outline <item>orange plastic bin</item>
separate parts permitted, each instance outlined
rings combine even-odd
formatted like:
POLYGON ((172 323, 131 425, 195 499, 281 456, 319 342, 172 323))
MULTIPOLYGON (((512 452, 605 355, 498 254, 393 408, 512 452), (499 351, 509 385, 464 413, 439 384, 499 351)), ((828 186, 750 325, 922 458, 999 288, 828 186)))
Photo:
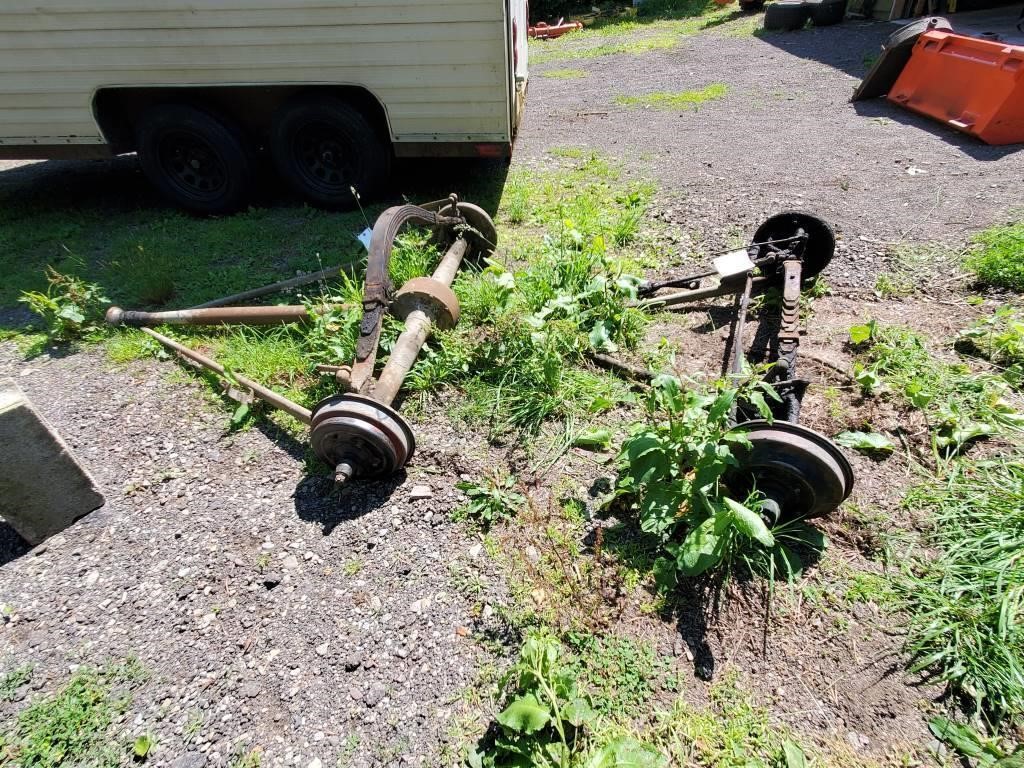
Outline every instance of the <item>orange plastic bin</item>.
POLYGON ((1002 145, 1024 142, 1024 47, 934 30, 921 34, 905 67, 887 97, 891 102, 944 122, 991 145, 1002 145))

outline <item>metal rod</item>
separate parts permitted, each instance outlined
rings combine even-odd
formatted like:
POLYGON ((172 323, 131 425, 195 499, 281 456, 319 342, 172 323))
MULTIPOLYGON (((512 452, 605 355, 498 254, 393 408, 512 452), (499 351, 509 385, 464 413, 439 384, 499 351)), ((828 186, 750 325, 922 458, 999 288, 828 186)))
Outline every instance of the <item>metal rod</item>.
POLYGON ((650 370, 618 359, 610 356, 594 352, 590 352, 589 356, 596 364, 602 367, 620 372, 633 379, 650 383, 655 377, 655 373, 650 370))
MULTIPOLYGON (((738 293, 743 288, 742 283, 738 283, 734 280, 725 280, 716 284, 703 288, 665 295, 631 303, 630 306, 642 309, 673 309, 678 305, 715 297, 738 293)), ((752 288, 757 289, 769 283, 769 278, 764 276, 752 278, 752 288)))
POLYGON ((339 276, 341 272, 353 273, 358 266, 358 261, 327 268, 314 273, 310 273, 261 287, 209 301, 191 308, 192 309, 203 309, 227 306, 255 298, 306 285, 326 279, 330 279, 339 276))
POLYGON ((738 295, 735 321, 733 335, 733 342, 729 372, 736 377, 742 374, 744 354, 743 349, 743 340, 753 281, 752 276, 748 273, 742 293, 738 295))
POLYGON ((194 362, 227 380, 233 380, 242 386, 252 391, 253 394, 273 406, 291 415, 298 420, 308 425, 311 420, 311 411, 265 387, 241 375, 233 373, 229 376, 225 368, 214 360, 166 336, 144 326, 141 330, 178 354, 194 362))
MULTIPOLYGON (((107 310, 106 321, 112 325, 122 325, 136 327, 162 325, 214 325, 225 324, 268 325, 293 322, 306 321, 310 319, 307 307, 303 305, 280 305, 276 306, 244 307, 225 307, 151 312, 128 310, 113 306, 107 310)), ((315 308, 316 314, 325 314, 333 309, 352 307, 346 303, 339 305, 325 305, 315 308)))
MULTIPOLYGON (((393 346, 390 356, 376 383, 372 395, 373 399, 387 405, 391 404, 399 391, 405 378, 412 367, 433 326, 434 318, 422 310, 414 310, 406 317, 405 328, 393 346)), ((469 244, 461 235, 447 251, 433 273, 432 278, 450 287, 465 255, 469 244)))
POLYGON ((406 317, 405 328, 394 345, 387 363, 382 371, 372 392, 372 399, 389 406, 395 398, 403 383, 406 376, 414 364, 419 352, 430 333, 433 323, 433 319, 422 310, 415 310, 406 317))
POLYGON ((458 237, 445 254, 435 269, 432 277, 450 287, 454 280, 469 246, 469 242, 464 237, 458 237))

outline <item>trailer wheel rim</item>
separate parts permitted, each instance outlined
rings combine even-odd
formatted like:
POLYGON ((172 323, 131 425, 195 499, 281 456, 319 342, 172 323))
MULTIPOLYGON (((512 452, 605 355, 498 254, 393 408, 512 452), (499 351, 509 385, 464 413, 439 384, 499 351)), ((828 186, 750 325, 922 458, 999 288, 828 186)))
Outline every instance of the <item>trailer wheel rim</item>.
POLYGON ((172 130, 165 133, 160 139, 157 152, 161 169, 169 181, 181 193, 192 200, 205 201, 219 197, 229 183, 226 162, 214 146, 195 133, 184 130, 172 130))
POLYGON ((337 127, 328 123, 315 122, 304 125, 295 132, 292 145, 295 166, 304 179, 307 185, 324 194, 336 194, 347 190, 356 176, 356 168, 352 149, 339 134, 337 127))

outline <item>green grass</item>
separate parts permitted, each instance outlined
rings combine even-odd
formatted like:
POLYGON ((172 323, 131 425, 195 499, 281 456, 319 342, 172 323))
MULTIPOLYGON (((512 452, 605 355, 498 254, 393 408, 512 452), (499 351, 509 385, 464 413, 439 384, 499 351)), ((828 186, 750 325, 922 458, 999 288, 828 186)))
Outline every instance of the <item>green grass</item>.
POLYGON ((65 685, 53 694, 37 697, 18 713, 14 721, 0 728, 0 764, 28 768, 56 768, 63 765, 87 765, 102 768, 118 766, 127 760, 132 745, 112 738, 110 732, 114 717, 125 710, 130 700, 130 689, 145 677, 137 662, 129 662, 97 669, 86 667, 79 668, 65 685))
MULTIPOLYGON (((920 336, 904 328, 879 326, 874 322, 851 329, 851 339, 866 348, 866 356, 853 373, 861 386, 879 396, 889 396, 924 415, 935 459, 934 476, 905 494, 904 505, 923 521, 924 533, 900 559, 903 574, 888 582, 866 574, 850 582, 847 599, 876 601, 907 616, 906 650, 912 658, 910 671, 944 683, 992 721, 1024 715, 1024 627, 1019 616, 1024 595, 1024 471, 1020 448, 1024 417, 1006 379, 994 373, 980 373, 957 359, 936 359, 920 336), (971 440, 996 437, 998 452, 989 452, 986 459, 971 458, 965 452, 971 440)), ((979 322, 961 336, 960 342, 998 359, 1003 344, 1013 349, 1015 313, 1007 308, 979 322)))
POLYGON ((727 766, 770 765, 784 765, 783 745, 788 739, 784 730, 771 723, 767 710, 756 706, 748 695, 739 687, 737 675, 733 672, 711 688, 711 705, 706 708, 693 707, 680 698, 669 711, 660 714, 653 730, 653 742, 668 754, 674 765, 727 766))
POLYGON ((686 0, 682 2, 660 2, 649 0, 638 12, 630 10, 615 16, 603 17, 581 31, 571 33, 555 40, 530 40, 530 59, 532 64, 588 59, 614 55, 642 55, 649 52, 676 48, 688 38, 709 29, 721 26, 726 35, 738 29, 747 35, 753 29, 747 18, 732 8, 722 8, 707 0, 686 0))
POLYGON ((945 480, 924 484, 906 497, 906 505, 929 514, 930 524, 924 542, 937 556, 917 558, 897 587, 911 618, 906 648, 913 657, 912 671, 926 671, 933 679, 948 683, 993 719, 1024 715, 1024 559, 1024 458, 1013 454, 988 461, 958 463, 945 480))
POLYGON ((229 768, 260 768, 262 760, 262 755, 259 748, 248 750, 240 749, 231 756, 229 763, 229 768))
POLYGON ((187 306, 280 279, 299 270, 310 271, 326 266, 362 259, 362 247, 351 235, 365 227, 361 214, 334 214, 311 209, 255 210, 221 219, 200 219, 161 210, 140 210, 108 215, 97 209, 48 212, 17 204, 0 208, 0 268, 7 277, 0 286, 0 306, 13 305, 22 291, 45 288, 44 267, 50 264, 62 272, 100 283, 113 301, 132 307, 187 306))
POLYGON ((611 634, 600 636, 589 634, 569 634, 568 643, 573 652, 571 667, 576 678, 582 687, 589 692, 597 710, 607 715, 614 715, 625 721, 645 717, 648 713, 647 705, 671 663, 661 658, 650 644, 622 635, 611 634))
POLYGON ((970 351, 988 360, 1000 368, 1003 376, 1011 385, 1018 389, 1024 389, 1024 309, 1005 304, 990 315, 980 319, 970 327, 959 334, 959 341, 970 351))
MULTIPOLYGON (((530 58, 532 63, 539 64, 550 62, 588 59, 622 54, 639 55, 653 51, 671 49, 681 44, 683 37, 682 33, 672 34, 639 35, 631 39, 611 42, 598 42, 587 39, 585 44, 549 50, 534 49, 535 43, 531 43, 530 58)), ((584 36, 587 32, 581 32, 576 35, 584 36)))
POLYGON ((928 289, 936 273, 956 271, 956 266, 962 258, 962 254, 944 246, 926 243, 909 245, 905 244, 892 246, 887 251, 888 269, 877 276, 874 289, 877 296, 884 299, 903 298, 928 289))
POLYGON ((587 76, 587 72, 581 69, 569 68, 551 69, 543 71, 538 74, 542 77, 553 79, 575 79, 582 78, 587 76))
POLYGON ((615 97, 615 103, 622 106, 633 107, 651 107, 667 110, 696 110, 703 104, 724 98, 729 89, 727 85, 720 83, 714 83, 701 89, 687 90, 679 92, 657 92, 636 96, 620 95, 615 97))
MULTIPOLYGON (((606 349, 638 342, 646 320, 641 311, 627 308, 645 252, 638 242, 642 217, 653 192, 651 184, 627 179, 604 158, 570 147, 560 154, 561 167, 540 172, 522 169, 508 176, 498 217, 508 264, 465 268, 454 285, 462 306, 463 320, 458 329, 433 336, 407 380, 414 407, 442 385, 462 389, 459 414, 471 423, 490 423, 492 438, 510 430, 538 431, 547 420, 589 417, 630 398, 629 388, 614 376, 588 368, 585 355, 594 344, 606 349)), ((55 236, 71 244, 70 249, 102 249, 102 256, 61 261, 56 266, 95 284, 57 282, 61 302, 47 311, 53 327, 64 305, 85 306, 73 298, 87 288, 129 307, 163 304, 184 306, 283 277, 297 268, 310 268, 362 258, 362 248, 351 234, 364 226, 361 214, 331 214, 303 209, 270 212, 255 210, 227 219, 192 219, 177 214, 132 212, 121 217, 122 226, 103 229, 91 214, 68 212, 75 225, 33 240, 37 231, 20 222, 3 230, 27 259, 44 261, 55 236)), ((260 382, 309 407, 335 386, 315 371, 315 365, 351 362, 360 322, 361 275, 307 288, 307 295, 282 299, 293 302, 349 304, 303 325, 263 328, 171 328, 165 333, 217 359, 231 372, 260 382)), ((110 361, 118 365, 161 351, 157 344, 137 331, 94 326, 91 303, 88 320, 75 326, 86 340, 105 340, 110 361)), ((400 236, 389 265, 395 286, 431 271, 440 255, 424 233, 410 231, 400 236)), ((381 365, 402 324, 388 316, 381 336, 381 365)), ((232 426, 243 426, 256 410, 238 409, 232 426)), ((299 429, 289 418, 272 412, 271 419, 290 431, 299 429)), ((202 375, 216 393, 222 390, 215 376, 202 375)), ((38 210, 26 221, 46 219, 38 210)))
POLYGON ((974 238, 975 246, 966 259, 966 265, 976 276, 979 282, 988 286, 1024 293, 1024 220, 1003 226, 996 226, 983 231, 974 238))
POLYGON ((31 679, 33 669, 31 665, 22 665, 10 671, 0 678, 0 701, 11 701, 19 689, 31 679))

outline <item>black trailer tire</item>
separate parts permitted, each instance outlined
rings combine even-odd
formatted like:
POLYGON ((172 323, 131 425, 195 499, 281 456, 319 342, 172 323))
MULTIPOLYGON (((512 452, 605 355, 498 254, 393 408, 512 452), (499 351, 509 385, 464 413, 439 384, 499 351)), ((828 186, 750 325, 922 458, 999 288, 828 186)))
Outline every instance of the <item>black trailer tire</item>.
POLYGON ((343 210, 355 208, 358 202, 350 190, 355 189, 361 198, 371 198, 381 191, 390 173, 392 151, 360 110, 341 99, 321 96, 306 96, 284 106, 275 117, 271 132, 271 154, 283 179, 302 197, 317 206, 343 210))
POLYGON ((851 101, 871 99, 886 95, 895 83, 910 58, 917 40, 923 32, 931 30, 942 31, 952 31, 949 21, 942 17, 928 17, 911 22, 892 33, 883 45, 880 55, 855 91, 851 101))
POLYGON ((846 9, 846 0, 816 0, 813 2, 809 3, 811 22, 818 27, 835 25, 841 23, 845 17, 846 9))
POLYGON ((774 2, 767 5, 764 20, 764 26, 765 30, 782 31, 791 31, 801 29, 806 23, 810 15, 810 10, 804 2, 792 2, 788 0, 782 0, 778 2, 774 2))
POLYGON ((232 213, 244 208, 254 185, 255 162, 240 131, 225 121, 189 104, 160 104, 147 109, 137 125, 137 150, 143 171, 162 196, 175 205, 194 213, 208 215, 232 213))

